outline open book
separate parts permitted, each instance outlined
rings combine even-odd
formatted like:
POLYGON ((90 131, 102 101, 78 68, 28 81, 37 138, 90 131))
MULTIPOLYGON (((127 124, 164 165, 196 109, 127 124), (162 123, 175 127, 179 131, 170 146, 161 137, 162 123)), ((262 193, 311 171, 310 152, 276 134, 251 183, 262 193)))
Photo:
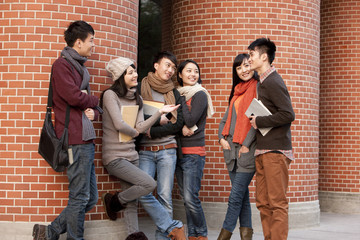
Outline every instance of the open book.
MULTIPOLYGON (((272 115, 271 113, 259 99, 254 98, 251 103, 247 110, 246 110, 245 114, 249 119, 252 115, 259 116, 267 116, 272 115)), ((264 137, 272 128, 273 127, 271 127, 267 128, 259 128, 259 130, 264 137)))
MULTIPOLYGON (((138 110, 139 106, 137 105, 132 105, 128 106, 122 106, 121 109, 122 118, 125 123, 134 128, 135 126, 136 121, 138 113, 138 110)), ((119 142, 126 142, 131 140, 132 138, 132 137, 120 132, 119 133, 119 142)))
POLYGON ((164 106, 164 103, 162 102, 146 100, 143 100, 143 111, 145 115, 153 115, 155 113, 164 106))

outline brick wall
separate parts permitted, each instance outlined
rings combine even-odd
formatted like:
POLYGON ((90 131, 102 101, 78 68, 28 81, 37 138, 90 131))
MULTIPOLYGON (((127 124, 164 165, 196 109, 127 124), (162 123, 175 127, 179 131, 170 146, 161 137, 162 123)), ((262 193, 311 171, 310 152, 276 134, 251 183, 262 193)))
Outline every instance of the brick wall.
MULTIPOLYGON (((91 74, 91 87, 95 95, 100 96, 100 92, 109 86, 112 82, 106 77, 105 65, 110 59, 116 56, 123 56, 136 59, 137 53, 138 0, 100 0, 96 1, 82 0, 3 0, 0 6, 0 156, 0 221, 34 221, 39 222, 52 221, 61 211, 67 203, 67 178, 65 174, 54 172, 39 155, 37 151, 39 136, 43 121, 47 97, 50 67, 64 46, 63 33, 69 23, 75 20, 85 20, 95 28, 95 52, 86 64, 91 74)), ((101 122, 96 122, 97 133, 96 158, 95 162, 98 182, 99 194, 110 189, 119 188, 118 183, 105 172, 101 162, 101 122)), ((87 215, 87 219, 104 219, 103 207, 99 204, 87 215)))
POLYGON ((162 35, 161 50, 165 50, 172 51, 172 47, 171 44, 173 36, 172 33, 173 26, 172 17, 172 10, 173 0, 168 0, 166 1, 162 1, 162 21, 161 25, 162 29, 162 35))
POLYGON ((335 1, 327 0, 321 2, 321 19, 322 23, 321 30, 321 65, 320 80, 321 84, 320 111, 320 146, 319 171, 320 175, 319 184, 319 190, 329 192, 341 192, 360 193, 360 156, 359 152, 360 144, 360 107, 359 102, 360 80, 360 1, 342 0, 335 1))
MULTIPOLYGON (((230 1, 189 1, 173 0, 171 25, 172 29, 171 46, 180 61, 191 57, 200 64, 204 85, 212 95, 216 111, 214 118, 208 120, 206 135, 207 160, 201 195, 202 201, 215 202, 226 202, 230 189, 230 184, 220 148, 217 142, 217 127, 226 108, 231 84, 231 68, 234 57, 239 53, 244 52, 251 41, 259 37, 269 37, 279 46, 274 63, 288 86, 296 115, 296 120, 292 126, 293 142, 296 160, 290 168, 289 198, 291 202, 303 202, 317 200, 318 178, 318 159, 320 158, 320 175, 319 186, 321 191, 336 191, 359 192, 359 145, 358 130, 359 108, 358 103, 359 66, 359 1, 321 1, 322 12, 321 45, 320 50, 320 0, 230 1), (320 136, 320 157, 318 152, 320 136), (321 78, 321 97, 319 102, 321 78)), ((67 175, 52 171, 36 152, 45 109, 50 68, 64 46, 63 32, 70 22, 79 19, 89 22, 95 29, 95 53, 87 63, 91 74, 91 86, 97 96, 111 83, 104 69, 105 63, 117 55, 137 59, 137 32, 138 0, 3 0, 0 8, 0 221, 51 221, 67 204, 67 175)), ((95 122, 98 136, 96 148, 96 169, 99 193, 120 188, 119 184, 104 171, 101 162, 101 123, 95 122)), ((104 219, 103 208, 100 203, 87 215, 87 219, 104 219)), ((255 189, 252 182, 251 197, 253 202, 255 189)))
MULTIPOLYGON (((277 51, 274 63, 288 86, 296 116, 292 129, 293 144, 296 160, 290 167, 290 179, 288 195, 290 202, 302 202, 318 200, 318 182, 319 92, 319 62, 320 0, 295 1, 291 0, 259 1, 218 1, 214 0, 200 1, 191 1, 173 0, 173 38, 172 47, 179 60, 191 58, 198 62, 201 69, 203 84, 209 91, 212 96, 216 112, 215 116, 207 121, 206 139, 207 155, 202 190, 200 194, 202 200, 209 202, 226 202, 230 191, 230 183, 217 136, 218 125, 227 107, 229 94, 231 87, 232 62, 236 55, 247 51, 247 46, 255 39, 261 37, 269 37, 277 44, 277 51)), ((255 186, 252 182, 250 191, 252 201, 254 201, 255 186)))

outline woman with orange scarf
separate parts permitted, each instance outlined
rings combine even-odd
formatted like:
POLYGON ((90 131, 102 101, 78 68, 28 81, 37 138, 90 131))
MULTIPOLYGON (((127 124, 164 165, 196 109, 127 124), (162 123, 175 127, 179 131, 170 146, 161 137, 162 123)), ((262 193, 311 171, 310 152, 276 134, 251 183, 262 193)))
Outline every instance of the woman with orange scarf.
POLYGON ((223 149, 225 162, 227 166, 232 186, 231 192, 229 197, 227 213, 221 231, 217 240, 226 240, 230 239, 239 218, 240 226, 240 235, 242 240, 251 240, 253 234, 251 216, 251 210, 248 187, 255 173, 255 159, 254 154, 256 146, 255 135, 255 130, 251 127, 249 119, 246 117, 245 112, 253 99, 256 98, 257 80, 254 71, 250 71, 250 65, 248 62, 249 54, 239 54, 235 59, 233 65, 233 84, 229 99, 229 106, 220 124, 218 133, 219 141, 223 149))

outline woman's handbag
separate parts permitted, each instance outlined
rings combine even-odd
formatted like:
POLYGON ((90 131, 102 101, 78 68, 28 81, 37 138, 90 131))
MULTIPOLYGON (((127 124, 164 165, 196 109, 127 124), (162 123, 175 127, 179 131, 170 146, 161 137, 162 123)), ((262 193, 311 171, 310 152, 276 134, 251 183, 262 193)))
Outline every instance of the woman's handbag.
POLYGON ((50 83, 48 95, 47 109, 43 126, 40 137, 38 152, 56 172, 63 172, 69 164, 68 145, 68 128, 70 113, 70 107, 71 106, 67 105, 66 112, 65 124, 63 133, 60 139, 57 138, 54 127, 52 121, 52 92, 51 75, 50 78, 50 83))

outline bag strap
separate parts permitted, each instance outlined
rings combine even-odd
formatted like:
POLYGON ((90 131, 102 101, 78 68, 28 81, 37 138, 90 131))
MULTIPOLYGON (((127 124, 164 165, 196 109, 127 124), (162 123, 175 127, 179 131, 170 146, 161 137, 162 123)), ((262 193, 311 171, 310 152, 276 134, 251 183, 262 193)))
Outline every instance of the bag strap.
MULTIPOLYGON (((52 103, 53 97, 52 80, 52 67, 51 70, 50 81, 48 95, 47 107, 47 111, 50 111, 51 114, 51 110, 53 107, 52 103)), ((70 115, 70 107, 67 103, 66 114, 65 120, 65 124, 64 128, 66 128, 67 129, 68 127, 70 115)))

